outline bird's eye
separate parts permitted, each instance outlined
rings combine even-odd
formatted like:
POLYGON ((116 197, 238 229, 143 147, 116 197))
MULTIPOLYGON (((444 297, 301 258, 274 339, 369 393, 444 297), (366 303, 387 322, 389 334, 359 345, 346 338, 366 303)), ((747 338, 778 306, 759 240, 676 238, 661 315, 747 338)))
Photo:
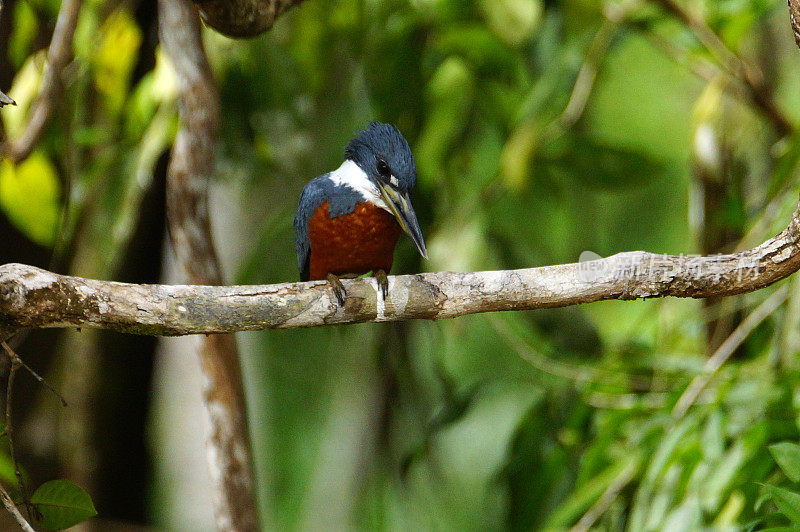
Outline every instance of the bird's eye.
POLYGON ((378 160, 377 165, 377 170, 381 177, 387 179, 390 177, 391 173, 390 169, 386 162, 382 160, 378 160))

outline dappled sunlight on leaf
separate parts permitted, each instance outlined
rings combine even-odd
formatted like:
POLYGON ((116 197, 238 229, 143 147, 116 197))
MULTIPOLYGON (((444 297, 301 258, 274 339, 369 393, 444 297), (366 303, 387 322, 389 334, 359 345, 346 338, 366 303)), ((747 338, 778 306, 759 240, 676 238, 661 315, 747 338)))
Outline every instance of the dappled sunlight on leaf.
POLYGON ((540 0, 491 0, 478 3, 488 24, 497 35, 511 45, 518 46, 530 38, 540 22, 542 13, 542 6, 540 0))
POLYGON ((142 38, 141 32, 132 16, 124 9, 117 9, 112 15, 108 17, 99 29, 100 37, 92 60, 94 68, 94 81, 98 91, 102 95, 109 112, 115 114, 120 110, 128 93, 130 78, 138 53, 142 38))
POLYGON ((8 92, 18 105, 5 107, 0 115, 9 139, 15 139, 21 135, 23 131, 28 118, 28 113, 32 104, 37 97, 46 55, 44 50, 29 57, 14 78, 11 88, 8 92))
POLYGON ((60 186, 55 168, 43 152, 36 152, 17 166, 7 160, 0 162, 0 205, 11 222, 30 239, 43 246, 51 245, 55 236, 60 206, 60 186))

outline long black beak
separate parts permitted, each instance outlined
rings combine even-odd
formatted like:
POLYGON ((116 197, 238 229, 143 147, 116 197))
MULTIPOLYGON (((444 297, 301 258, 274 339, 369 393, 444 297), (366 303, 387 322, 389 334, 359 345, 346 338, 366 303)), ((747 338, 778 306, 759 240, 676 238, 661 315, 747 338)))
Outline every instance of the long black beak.
POLYGON ((401 192, 391 185, 378 182, 382 197, 403 230, 410 238, 424 258, 428 259, 427 251, 418 221, 407 192, 401 192))

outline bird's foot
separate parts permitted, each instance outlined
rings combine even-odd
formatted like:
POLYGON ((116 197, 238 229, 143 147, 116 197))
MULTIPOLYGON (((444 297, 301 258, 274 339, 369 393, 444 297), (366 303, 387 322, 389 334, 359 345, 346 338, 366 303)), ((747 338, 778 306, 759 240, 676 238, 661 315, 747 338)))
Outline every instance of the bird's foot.
POLYGON ((389 291, 389 283, 387 273, 382 269, 374 271, 373 275, 376 280, 381 294, 383 299, 386 299, 389 291))
POLYGON ((340 279, 335 275, 328 272, 327 279, 331 286, 339 306, 344 306, 347 293, 340 279))

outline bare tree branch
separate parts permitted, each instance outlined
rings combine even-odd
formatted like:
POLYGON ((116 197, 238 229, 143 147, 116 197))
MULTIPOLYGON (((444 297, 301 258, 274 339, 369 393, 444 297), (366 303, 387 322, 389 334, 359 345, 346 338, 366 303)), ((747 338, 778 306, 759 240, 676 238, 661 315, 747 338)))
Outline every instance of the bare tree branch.
MULTIPOLYGON (((192 283, 223 285, 223 278, 213 243, 209 219, 207 189, 214 170, 214 153, 220 116, 219 100, 211 71, 202 44, 200 23, 196 10, 188 0, 159 0, 161 42, 173 65, 180 87, 180 113, 182 125, 176 137, 168 170, 167 185, 167 213, 174 248, 192 283)), ((198 351, 206 379, 205 399, 211 422, 211 432, 208 445, 211 474, 215 486, 214 503, 218 530, 255 531, 258 526, 254 476, 243 388, 235 339, 233 335, 203 337, 198 351)))
POLYGON ((72 44, 78 16, 82 5, 82 0, 63 0, 59 13, 49 49, 41 81, 40 93, 31 108, 31 117, 23 133, 19 139, 4 146, 3 151, 13 162, 18 163, 27 158, 34 149, 39 141, 58 98, 62 87, 61 73, 72 57, 72 44))
POLYGON ((627 300, 668 296, 700 298, 732 295, 755 291, 787 277, 800 268, 800 209, 796 210, 787 229, 761 245, 739 253, 699 257, 651 254, 643 251, 628 252, 592 261, 517 270, 460 273, 444 272, 390 277, 390 292, 387 300, 377 298, 377 286, 372 278, 343 280, 349 296, 344 307, 339 307, 326 281, 255 286, 189 286, 139 285, 101 281, 59 275, 25 265, 9 264, 0 267, 0 333, 7 334, 29 327, 99 327, 140 334, 159 335, 204 334, 275 328, 307 327, 358 322, 449 318, 482 312, 552 308, 611 299, 627 300))
POLYGON ((13 350, 12 351, 4 340, 2 345, 11 360, 11 364, 9 369, 5 401, 5 431, 8 441, 9 455, 11 459, 14 471, 22 497, 23 503, 30 517, 32 510, 32 505, 29 494, 22 475, 16 456, 14 442, 14 430, 12 420, 12 404, 13 388, 16 372, 21 366, 21 360, 13 350))
POLYGON ((199 9, 201 17, 205 23, 226 36, 239 38, 254 37, 270 29, 275 21, 281 14, 294 5, 300 4, 303 0, 193 0, 199 9))
POLYGON ((574 126, 583 114, 594 86, 600 65, 608 51, 617 32, 618 24, 607 17, 596 32, 588 49, 575 81, 566 107, 555 121, 554 124, 563 129, 568 129, 574 126))

